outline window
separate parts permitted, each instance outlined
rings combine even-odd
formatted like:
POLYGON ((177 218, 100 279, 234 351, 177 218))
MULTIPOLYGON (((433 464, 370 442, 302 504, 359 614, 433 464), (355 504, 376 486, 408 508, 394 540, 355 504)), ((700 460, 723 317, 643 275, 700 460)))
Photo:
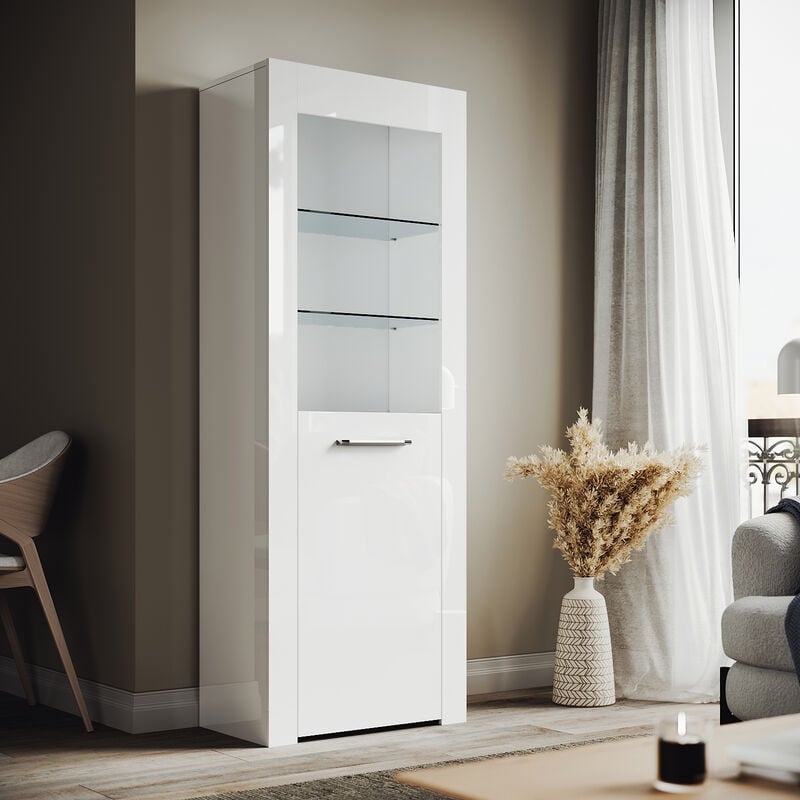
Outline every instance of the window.
POLYGON ((776 358, 785 341, 800 337, 800 104, 796 87, 800 76, 800 48, 796 37, 800 26, 800 4, 795 0, 739 0, 739 148, 738 237, 741 281, 742 361, 747 416, 751 419, 800 417, 800 395, 777 395, 776 358))

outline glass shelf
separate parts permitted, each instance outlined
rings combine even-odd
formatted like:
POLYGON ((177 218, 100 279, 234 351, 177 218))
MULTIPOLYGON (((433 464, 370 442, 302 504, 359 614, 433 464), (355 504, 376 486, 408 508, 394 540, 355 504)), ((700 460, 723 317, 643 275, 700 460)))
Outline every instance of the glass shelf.
POLYGON ((298 209, 298 233, 318 234, 385 241, 389 241, 416 236, 420 236, 437 232, 440 227, 438 223, 396 219, 305 209, 298 209))
POLYGON ((404 322, 421 322, 426 323, 439 322, 439 318, 429 317, 354 312, 302 309, 298 309, 299 314, 307 315, 305 321, 335 325, 339 324, 348 326, 361 325, 385 327, 387 319, 404 322), (321 317, 324 319, 318 320, 314 317, 321 317), (375 321, 370 324, 370 320, 375 321))

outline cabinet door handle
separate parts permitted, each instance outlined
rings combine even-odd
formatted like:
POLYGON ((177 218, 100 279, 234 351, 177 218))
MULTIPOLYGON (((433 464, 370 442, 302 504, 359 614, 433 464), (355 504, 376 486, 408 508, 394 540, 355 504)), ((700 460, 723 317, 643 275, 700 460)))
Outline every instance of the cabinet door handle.
POLYGON ((411 439, 382 439, 378 440, 366 439, 338 439, 334 441, 336 446, 404 446, 413 444, 411 439))

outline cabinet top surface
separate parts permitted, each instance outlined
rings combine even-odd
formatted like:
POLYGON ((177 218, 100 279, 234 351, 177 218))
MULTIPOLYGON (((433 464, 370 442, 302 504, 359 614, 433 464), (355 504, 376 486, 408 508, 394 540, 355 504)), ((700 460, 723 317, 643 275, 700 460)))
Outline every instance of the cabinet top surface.
POLYGON ((447 87, 443 87, 390 77, 339 69, 334 68, 289 61, 282 59, 267 58, 254 64, 242 68, 210 81, 198 88, 202 92, 240 76, 253 72, 272 63, 292 64, 303 69, 332 73, 339 73, 343 75, 360 75, 377 78, 384 81, 391 81, 400 84, 422 86, 440 89, 444 91, 451 92, 466 96, 466 91, 447 87))

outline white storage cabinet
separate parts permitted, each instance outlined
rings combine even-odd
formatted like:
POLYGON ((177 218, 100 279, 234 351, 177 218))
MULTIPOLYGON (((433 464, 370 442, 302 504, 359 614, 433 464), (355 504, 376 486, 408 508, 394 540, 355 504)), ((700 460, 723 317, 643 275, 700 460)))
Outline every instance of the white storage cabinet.
POLYGON ((200 725, 265 745, 294 743, 300 737, 426 721, 463 722, 466 708, 465 488, 465 95, 461 92, 270 59, 211 85, 200 95, 200 725))

